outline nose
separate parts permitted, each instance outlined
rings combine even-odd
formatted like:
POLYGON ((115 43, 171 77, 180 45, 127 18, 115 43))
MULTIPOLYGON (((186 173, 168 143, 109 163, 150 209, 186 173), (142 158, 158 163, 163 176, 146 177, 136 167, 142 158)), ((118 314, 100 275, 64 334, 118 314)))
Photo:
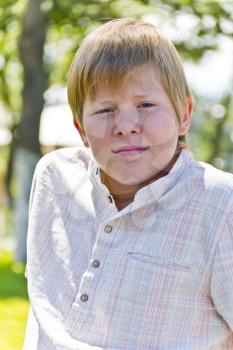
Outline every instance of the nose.
POLYGON ((118 111, 115 117, 115 123, 113 133, 115 135, 119 135, 126 136, 132 134, 136 134, 140 132, 141 130, 140 119, 137 110, 129 109, 124 110, 118 111))

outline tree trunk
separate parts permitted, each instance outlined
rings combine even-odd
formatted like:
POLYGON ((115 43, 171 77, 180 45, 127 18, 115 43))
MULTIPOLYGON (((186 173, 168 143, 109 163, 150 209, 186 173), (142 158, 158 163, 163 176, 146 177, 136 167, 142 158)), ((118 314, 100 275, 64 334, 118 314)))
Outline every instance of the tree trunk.
POLYGON ((14 228, 16 240, 16 245, 15 258, 19 261, 26 261, 26 255, 27 216, 30 188, 35 165, 40 158, 39 129, 40 117, 44 105, 43 94, 47 86, 47 75, 43 66, 43 55, 46 31, 46 17, 40 8, 41 4, 41 0, 29 0, 27 8, 23 18, 22 29, 22 33, 19 40, 19 46, 20 56, 23 67, 23 78, 24 82, 22 94, 22 112, 21 121, 16 131, 16 145, 14 155, 14 169, 16 181, 18 189, 18 193, 15 199, 14 210, 14 228))
POLYGON ((22 32, 19 43, 20 56, 24 71, 24 83, 22 96, 23 100, 22 109, 22 118, 17 133, 18 145, 26 149, 35 153, 40 154, 39 135, 39 128, 40 116, 44 105, 43 94, 47 86, 47 76, 43 67, 43 52, 45 40, 46 26, 46 19, 45 15, 40 8, 41 0, 29 0, 28 7, 24 15, 22 32))

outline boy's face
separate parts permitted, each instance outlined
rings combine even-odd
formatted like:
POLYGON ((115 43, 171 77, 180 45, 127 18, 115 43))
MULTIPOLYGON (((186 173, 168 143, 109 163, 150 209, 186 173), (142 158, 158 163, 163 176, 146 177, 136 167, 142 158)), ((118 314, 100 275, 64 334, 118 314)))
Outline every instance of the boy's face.
POLYGON ((85 101, 83 111, 83 122, 85 135, 83 135, 84 142, 89 145, 96 160, 105 175, 106 182, 109 183, 113 180, 115 186, 139 186, 147 182, 156 178, 160 172, 171 164, 174 158, 177 144, 178 136, 186 133, 190 124, 192 108, 192 102, 188 100, 186 110, 179 126, 173 106, 158 77, 156 77, 155 70, 150 66, 144 66, 128 80, 122 88, 116 91, 112 91, 106 88, 99 88, 91 101, 85 101))

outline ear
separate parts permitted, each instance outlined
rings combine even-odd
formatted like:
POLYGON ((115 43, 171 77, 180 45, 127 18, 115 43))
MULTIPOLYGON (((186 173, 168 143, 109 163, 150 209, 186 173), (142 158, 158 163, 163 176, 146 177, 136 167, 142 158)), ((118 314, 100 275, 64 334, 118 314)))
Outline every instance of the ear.
POLYGON ((89 146, 88 140, 83 129, 79 126, 78 122, 74 119, 74 123, 75 127, 78 131, 83 142, 86 147, 90 147, 89 146))
POLYGON ((89 143, 85 133, 83 129, 80 129, 79 133, 80 133, 81 138, 85 146, 85 147, 89 147, 89 143))
POLYGON ((190 96, 187 100, 184 114, 181 121, 179 128, 179 136, 184 135, 186 134, 190 126, 191 122, 193 109, 194 103, 192 97, 190 96))

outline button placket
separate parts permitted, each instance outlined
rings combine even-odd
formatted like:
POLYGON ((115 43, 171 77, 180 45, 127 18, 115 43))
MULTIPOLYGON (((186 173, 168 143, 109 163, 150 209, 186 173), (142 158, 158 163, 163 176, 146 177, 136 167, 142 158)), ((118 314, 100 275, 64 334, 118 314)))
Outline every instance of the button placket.
POLYGON ((105 211, 105 216, 102 220, 102 222, 98 222, 96 229, 97 232, 95 242, 93 242, 93 249, 91 258, 89 261, 89 265, 87 269, 82 276, 80 285, 74 301, 70 310, 67 321, 67 327, 76 331, 77 327, 81 326, 86 319, 91 315, 92 315, 91 311, 92 303, 96 303, 99 302, 95 300, 95 292, 100 282, 100 277, 104 268, 106 256, 107 256, 112 245, 111 244, 115 237, 111 232, 113 231, 114 227, 110 218, 113 213, 106 213, 105 211))
MULTIPOLYGON (((89 295, 85 292, 81 294, 79 298, 82 303, 86 303, 88 301, 89 297, 89 295)), ((97 259, 93 259, 91 263, 91 266, 96 269, 100 266, 100 261, 97 259)), ((104 227, 104 232, 107 233, 111 233, 113 229, 112 225, 108 224, 107 223, 104 227)), ((90 286, 89 283, 81 288, 85 290, 87 288, 88 290, 90 286)), ((94 282, 93 280, 92 283, 94 282)))

